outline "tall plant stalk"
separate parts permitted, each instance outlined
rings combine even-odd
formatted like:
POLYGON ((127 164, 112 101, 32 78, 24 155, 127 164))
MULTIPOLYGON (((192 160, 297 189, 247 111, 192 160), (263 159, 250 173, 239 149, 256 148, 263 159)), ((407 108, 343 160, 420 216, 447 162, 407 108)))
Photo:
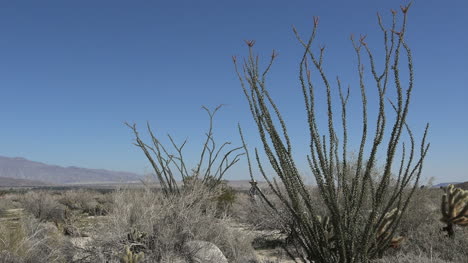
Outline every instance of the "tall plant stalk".
MULTIPOLYGON (((312 51, 319 22, 318 17, 314 17, 313 29, 309 38, 304 41, 293 27, 295 36, 304 49, 299 68, 299 79, 304 101, 310 137, 310 153, 307 160, 318 187, 318 191, 329 214, 320 215, 313 203, 310 189, 301 178, 294 158, 286 124, 266 85, 266 77, 277 56, 274 50, 265 70, 261 71, 258 56, 253 52, 254 41, 245 41, 250 52, 240 72, 236 57, 233 57, 234 65, 261 139, 266 156, 272 168, 281 181, 282 185, 267 175, 256 148, 255 155, 260 172, 273 192, 287 209, 293 221, 291 229, 296 253, 300 254, 303 261, 326 262, 366 262, 383 254, 391 246, 403 239, 395 236, 400 221, 417 186, 429 145, 426 141, 428 124, 418 148, 407 120, 413 87, 413 64, 411 51, 405 39, 408 6, 402 7, 403 21, 397 31, 397 12, 392 10, 392 25, 387 29, 378 14, 378 23, 383 34, 384 44, 384 66, 378 71, 373 53, 362 35, 358 40, 351 38, 357 58, 357 70, 362 108, 362 132, 356 160, 352 161, 349 154, 347 109, 350 89, 343 90, 339 77, 336 79, 341 113, 339 120, 343 133, 337 132, 332 82, 323 66, 324 46, 317 52, 312 51), (367 57, 371 76, 378 93, 378 106, 375 126, 371 127, 368 118, 369 111, 367 90, 369 85, 365 81, 363 56, 367 57), (325 90, 327 125, 325 133, 321 133, 316 107, 317 84, 311 75, 316 73, 325 90), (384 150, 383 170, 377 178, 373 175, 377 169, 377 152, 384 150), (406 57, 408 78, 404 84, 401 78, 401 57, 406 57), (393 90, 397 101, 388 100, 389 90, 393 90), (402 140, 403 133, 409 137, 409 148, 402 140), (401 159, 397 159, 397 150, 401 150, 401 159), (393 116, 388 117, 388 105, 393 116)), ((275 212, 275 203, 265 200, 275 212)))
POLYGON ((210 188, 214 188, 220 182, 227 171, 240 160, 239 158, 245 153, 239 152, 243 147, 239 147, 227 148, 232 144, 229 142, 225 142, 219 146, 216 143, 213 132, 213 122, 215 115, 222 105, 220 105, 212 111, 204 106, 202 107, 207 113, 209 117, 209 125, 205 140, 199 155, 199 159, 194 168, 189 171, 186 164, 184 157, 183 149, 187 142, 186 139, 182 144, 178 145, 171 135, 167 135, 175 152, 170 152, 169 148, 163 145, 153 132, 148 122, 147 125, 147 130, 151 140, 150 144, 145 143, 142 139, 135 124, 124 123, 133 131, 135 138, 135 145, 141 149, 150 163, 154 171, 155 176, 158 181, 163 192, 167 196, 174 194, 178 194, 180 190, 176 178, 178 174, 184 183, 193 180, 199 181, 210 188))

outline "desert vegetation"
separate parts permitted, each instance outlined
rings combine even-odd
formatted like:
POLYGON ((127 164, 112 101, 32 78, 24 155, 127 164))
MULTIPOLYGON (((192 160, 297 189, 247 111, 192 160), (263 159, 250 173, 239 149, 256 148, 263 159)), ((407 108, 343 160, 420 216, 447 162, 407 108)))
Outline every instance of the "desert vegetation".
MULTIPOLYGON (((295 226, 294 220, 284 204, 268 186, 260 185, 262 192, 278 210, 274 210, 261 198, 255 203, 245 189, 231 189, 233 197, 221 202, 229 203, 229 209, 219 205, 222 189, 208 189, 199 184, 168 198, 161 190, 147 187, 135 188, 124 188, 103 194, 92 190, 53 190, 5 191, 0 200, 0 262, 188 262, 192 260, 190 246, 213 244, 229 262, 293 262, 292 257, 300 262, 300 252, 289 254, 287 250, 294 251, 295 234, 291 228, 295 226), (94 213, 95 209, 89 208, 100 204, 107 208, 105 213, 94 213), (80 205, 67 206, 69 200, 80 205), (39 205, 30 206, 36 201, 43 199, 39 205)), ((403 238, 396 246, 392 246, 371 262, 467 262, 468 230, 463 224, 453 224, 454 235, 450 237, 444 229, 447 225, 443 209, 445 189, 433 188, 429 186, 416 188, 406 211, 401 218, 397 234, 403 238)), ((310 186, 309 191, 315 208, 325 214, 326 210, 321 204, 319 188, 310 186)))
POLYGON ((211 263, 344 262, 468 262, 468 191, 453 185, 440 189, 421 179, 424 161, 429 149, 427 125, 420 139, 413 133, 408 120, 413 84, 413 64, 410 47, 405 37, 409 4, 399 12, 391 10, 391 26, 387 27, 379 15, 378 24, 383 37, 383 60, 378 63, 371 47, 367 44, 364 36, 352 40, 357 62, 358 92, 361 99, 362 127, 357 149, 350 149, 348 125, 348 100, 351 90, 343 89, 339 77, 334 86, 326 71, 323 46, 315 52, 315 41, 320 19, 314 18, 311 36, 304 40, 294 28, 295 36, 304 49, 299 65, 300 91, 303 95, 310 138, 310 154, 306 157, 316 184, 306 184, 299 170, 287 129, 287 123, 267 86, 267 76, 278 55, 274 51, 264 70, 260 70, 260 59, 254 50, 255 41, 247 41, 248 55, 241 66, 233 56, 236 71, 256 125, 267 161, 262 161, 260 149, 249 149, 246 137, 239 126, 240 144, 232 147, 230 141, 218 144, 214 137, 213 120, 220 107, 210 110, 204 106, 209 118, 209 125, 196 164, 191 168, 184 157, 185 141, 179 144, 169 135, 169 145, 164 145, 148 124, 146 129, 149 139, 146 143, 136 124, 127 124, 135 138, 135 146, 139 148, 153 169, 154 179, 135 186, 123 185, 107 192, 88 189, 71 190, 43 189, 5 189, 0 192, 0 262, 199 262, 211 263), (243 158, 247 161, 251 178, 251 188, 233 187, 224 175, 243 158), (326 119, 325 127, 319 127, 316 103, 320 94, 324 95, 326 119), (376 89, 377 110, 368 108, 368 90, 371 86, 376 89), (372 113, 376 116, 374 126, 369 120, 372 113), (372 84, 367 83, 365 75, 370 73, 372 84), (257 170, 264 180, 255 181, 257 170), (273 178, 266 172, 270 167, 274 172, 273 178), (377 154, 383 154, 383 160, 378 160, 377 154))
MULTIPOLYGON (((268 176, 256 149, 255 156, 260 172, 274 193, 283 204, 294 226, 290 228, 294 249, 289 254, 297 253, 303 261, 334 262, 364 262, 381 257, 388 248, 399 246, 404 237, 395 235, 401 219, 418 184, 429 145, 426 141, 429 124, 426 128, 418 147, 407 119, 413 87, 413 65, 411 51, 405 37, 409 5, 401 8, 402 17, 401 25, 397 25, 397 11, 392 11, 392 23, 388 29, 378 14, 378 23, 383 34, 384 44, 384 62, 381 70, 377 66, 375 55, 363 36, 356 41, 352 35, 351 40, 356 53, 362 108, 362 133, 356 163, 349 160, 347 105, 351 89, 342 89, 340 77, 336 77, 336 86, 339 92, 339 107, 335 106, 332 94, 332 83, 323 64, 325 48, 321 47, 318 53, 313 51, 320 18, 314 17, 313 32, 305 41, 294 28, 297 40, 305 48, 300 64, 299 77, 304 100, 310 136, 310 153, 307 160, 318 187, 321 202, 326 208, 326 214, 320 213, 312 204, 311 194, 300 174, 294 157, 286 123, 267 87, 267 77, 277 55, 274 50, 265 69, 261 71, 259 60, 253 49, 255 41, 246 41, 250 53, 243 63, 243 73, 238 69, 236 57, 234 62, 240 82, 259 132, 269 164, 281 181, 281 186, 268 176), (320 129, 316 106, 320 94, 315 79, 319 79, 324 89, 328 122, 326 129, 320 129), (368 86, 376 87, 378 104, 376 122, 373 128, 369 125, 368 86), (378 164, 376 156, 380 150, 386 152, 379 177, 371 177, 378 164), (363 55, 367 57, 374 84, 366 83, 363 55), (404 81, 401 76, 401 58, 406 58, 408 79, 404 81), (409 139, 409 152, 403 140, 405 132, 409 139), (397 150, 401 150, 401 160, 397 160, 397 150), (335 115, 337 111, 342 114, 337 122, 335 115)), ((278 209, 263 195, 261 196, 274 210, 278 209)))

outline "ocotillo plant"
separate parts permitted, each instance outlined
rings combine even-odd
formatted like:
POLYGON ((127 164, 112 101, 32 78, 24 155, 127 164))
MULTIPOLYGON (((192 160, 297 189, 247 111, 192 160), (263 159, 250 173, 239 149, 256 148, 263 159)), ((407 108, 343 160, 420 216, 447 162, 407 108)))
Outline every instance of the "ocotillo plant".
POLYGON ((445 193, 442 197, 441 209, 442 215, 441 221, 447 225, 442 229, 447 232, 449 237, 454 237, 455 233, 453 229, 454 225, 464 226, 468 226, 468 191, 459 188, 455 188, 454 185, 450 185, 444 189, 445 193))
POLYGON ((135 124, 124 123, 134 132, 136 143, 133 143, 142 150, 154 170, 155 175, 160 185, 162 190, 166 196, 177 193, 179 193, 179 187, 176 180, 178 174, 183 181, 190 181, 189 178, 199 180, 204 184, 210 188, 214 187, 220 182, 224 175, 232 166, 238 162, 243 153, 238 152, 243 147, 238 147, 226 149, 231 143, 226 141, 220 146, 216 144, 213 133, 213 120, 216 113, 222 106, 221 104, 212 111, 204 106, 202 108, 209 114, 209 127, 206 134, 206 138, 201 150, 198 162, 195 167, 189 172, 184 159, 183 149, 187 142, 186 140, 178 146, 172 136, 167 135, 176 153, 171 153, 168 148, 162 144, 160 140, 156 137, 148 122, 147 129, 151 139, 151 144, 145 143, 141 138, 135 124))
MULTIPOLYGON (((315 16, 312 33, 308 40, 303 40, 297 31, 293 30, 304 51, 299 67, 299 78, 305 106, 310 136, 310 154, 307 158, 311 171, 315 178, 321 198, 328 211, 328 215, 320 215, 314 205, 310 190, 301 177, 294 157, 286 123, 270 92, 267 88, 266 78, 277 56, 274 50, 265 70, 260 71, 259 58, 253 51, 254 41, 246 41, 249 51, 241 71, 234 56, 235 68, 260 136, 269 163, 283 185, 267 176, 257 148, 255 154, 259 170, 273 192, 287 209, 293 219, 296 251, 302 255, 303 261, 326 262, 366 262, 381 255, 391 245, 400 221, 417 186, 429 145, 426 141, 427 125, 418 151, 413 134, 407 122, 410 102, 414 84, 412 53, 405 39, 408 6, 402 7, 403 20, 397 30, 397 12, 392 10, 392 23, 389 29, 385 27, 379 15, 378 22, 384 38, 383 68, 378 70, 373 52, 362 35, 358 41, 351 38, 357 57, 357 70, 362 108, 362 131, 355 164, 349 159, 347 112, 350 89, 343 91, 339 77, 335 83, 339 93, 339 107, 341 115, 337 121, 331 81, 323 65, 325 48, 321 47, 317 53, 313 51, 319 19, 315 16), (371 134, 368 118, 368 93, 362 52, 368 60, 372 85, 376 87, 378 104, 375 131, 371 134), (326 132, 320 132, 319 117, 316 113, 316 103, 319 86, 323 86, 326 105, 327 121, 326 132), (376 170, 378 153, 384 155, 382 162, 383 170, 377 178, 371 176, 376 170), (403 83, 400 60, 403 56, 407 62, 407 81, 403 83), (390 111, 387 104, 389 90, 393 90, 396 101, 389 100, 390 111), (328 225, 332 227, 335 241, 329 242, 328 225), (326 228, 319 216, 329 216, 330 220, 326 228), (410 139, 409 150, 402 140, 404 133, 410 139), (400 212, 388 216, 395 209, 400 212), (385 225, 385 234, 380 233, 385 225), (402 151, 398 158, 397 149, 402 151), (317 79, 311 76, 317 73, 317 79), (316 79, 322 83, 314 83, 316 79), (384 134, 389 129, 389 134, 384 134)), ((272 209, 277 209, 273 203, 266 200, 272 209)))

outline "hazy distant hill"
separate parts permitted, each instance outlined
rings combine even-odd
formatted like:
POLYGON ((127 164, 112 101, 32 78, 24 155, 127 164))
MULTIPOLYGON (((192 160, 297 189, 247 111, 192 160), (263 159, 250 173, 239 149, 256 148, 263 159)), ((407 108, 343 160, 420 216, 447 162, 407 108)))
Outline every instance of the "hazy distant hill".
MULTIPOLYGON (((250 181, 251 180, 227 180, 228 185, 234 188, 239 189, 244 189, 242 190, 250 189, 251 186, 250 181)), ((263 181, 259 181, 257 185, 261 188, 267 188, 268 186, 267 182, 263 181)))
POLYGON ((38 181, 48 184, 76 184, 99 183, 111 183, 139 181, 142 177, 136 174, 125 172, 119 172, 100 169, 91 169, 75 167, 63 167, 54 165, 50 165, 38 162, 31 161, 23 158, 13 158, 0 156, 0 177, 6 177, 16 179, 22 179, 38 181))
POLYGON ((451 184, 456 185, 461 183, 459 182, 449 182, 445 183, 440 183, 433 186, 434 187, 436 188, 445 187, 451 184))
POLYGON ((23 186, 21 187, 30 186, 41 186, 50 185, 50 184, 39 181, 23 179, 18 179, 7 177, 0 177, 0 187, 16 187, 23 186))

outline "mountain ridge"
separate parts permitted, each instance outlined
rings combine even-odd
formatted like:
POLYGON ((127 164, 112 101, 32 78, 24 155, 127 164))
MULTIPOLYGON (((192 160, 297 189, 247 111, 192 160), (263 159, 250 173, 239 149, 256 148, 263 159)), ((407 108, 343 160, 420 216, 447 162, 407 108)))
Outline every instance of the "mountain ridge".
POLYGON ((7 177, 0 177, 0 187, 22 187, 41 186, 47 186, 52 184, 45 183, 41 181, 24 179, 20 179, 7 177))
POLYGON ((15 179, 38 181, 48 184, 69 184, 92 183, 125 183, 138 181, 143 178, 142 176, 131 172, 113 171, 105 169, 93 169, 74 166, 69 166, 65 167, 57 165, 42 163, 43 162, 32 161, 22 157, 10 157, 0 156, 0 177, 3 177, 15 179))

